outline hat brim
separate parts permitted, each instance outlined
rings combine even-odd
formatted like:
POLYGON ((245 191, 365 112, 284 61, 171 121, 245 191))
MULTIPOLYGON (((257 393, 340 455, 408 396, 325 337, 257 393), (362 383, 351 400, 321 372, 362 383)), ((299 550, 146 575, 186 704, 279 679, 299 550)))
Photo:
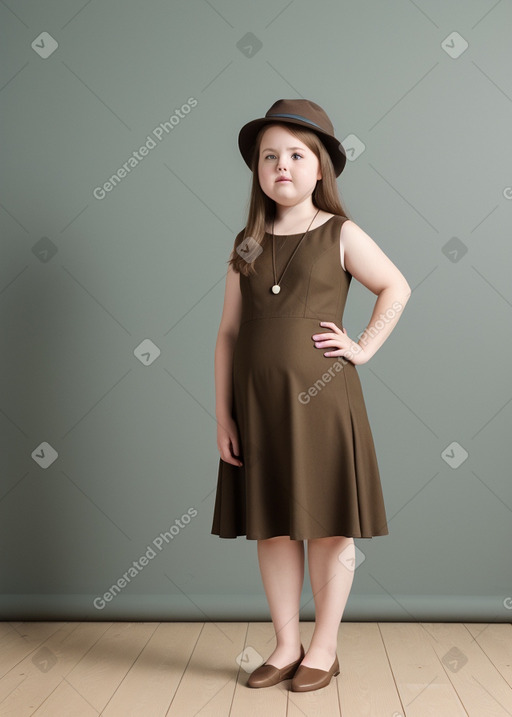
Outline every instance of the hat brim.
POLYGON ((251 164, 254 146, 257 134, 263 125, 272 124, 296 125, 313 132, 321 139, 331 159, 336 177, 341 174, 346 164, 346 154, 341 142, 334 137, 324 132, 320 129, 315 129, 308 123, 297 120, 285 120, 272 117, 265 117, 251 121, 242 127, 238 136, 238 146, 244 160, 248 167, 252 169, 251 164))

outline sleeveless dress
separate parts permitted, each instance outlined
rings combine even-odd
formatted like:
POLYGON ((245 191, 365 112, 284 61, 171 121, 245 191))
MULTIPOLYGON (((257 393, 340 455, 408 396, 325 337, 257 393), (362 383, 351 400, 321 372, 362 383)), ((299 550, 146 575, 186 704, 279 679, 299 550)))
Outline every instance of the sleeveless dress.
MULTIPOLYGON (((343 357, 326 357, 323 353, 336 348, 315 348, 312 334, 332 332, 330 328, 320 326, 319 321, 332 321, 341 329, 344 308, 352 275, 342 268, 340 257, 340 232, 346 216, 333 215, 323 224, 308 232, 283 276, 280 294, 273 294, 272 237, 266 232, 261 252, 254 262, 255 274, 249 277, 239 274, 243 313, 233 355, 232 385, 233 389, 232 414, 239 434, 241 468, 219 459, 216 495, 211 533, 222 538, 235 538, 243 535, 252 540, 283 536, 298 540, 332 536, 367 538, 389 534, 375 449, 356 366, 343 357)), ((275 237, 276 274, 278 281, 302 234, 275 237)))

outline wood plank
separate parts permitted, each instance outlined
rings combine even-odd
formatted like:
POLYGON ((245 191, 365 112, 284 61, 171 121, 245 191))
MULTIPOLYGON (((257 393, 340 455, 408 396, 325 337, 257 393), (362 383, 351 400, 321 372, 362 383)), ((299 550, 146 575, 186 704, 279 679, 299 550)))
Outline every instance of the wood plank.
POLYGON ((478 643, 466 629, 463 624, 445 623, 423 623, 430 636, 430 642, 438 657, 441 664, 463 703, 467 705, 467 710, 469 717, 509 717, 512 713, 512 689, 481 648, 478 643))
POLYGON ((467 713, 445 672, 432 646, 432 642, 423 624, 415 623, 397 623, 378 623, 403 706, 404 714, 408 717, 466 717, 467 713))
POLYGON ((390 717, 394 715, 404 714, 379 628, 378 623, 342 623, 340 627, 338 656, 340 663, 339 689, 342 712, 359 717, 390 717))
POLYGON ((154 717, 164 717, 176 692, 203 627, 203 623, 160 623, 157 628, 129 671, 115 692, 102 713, 102 717, 140 717, 145 714, 154 717))
POLYGON ((35 712, 31 713, 35 717, 98 717, 98 711, 81 695, 64 679, 55 690, 35 712))
POLYGON ((234 691, 237 683, 237 675, 240 668, 235 659, 243 650, 248 623, 232 622, 220 622, 218 623, 205 623, 190 658, 167 715, 171 717, 194 717, 199 713, 201 717, 217 717, 229 714, 234 691))
POLYGON ((37 707, 49 697, 83 656, 110 626, 110 623, 63 623, 61 628, 22 661, 14 666, 0 683, 0 692, 8 691, 7 695, 0 704, 0 714, 4 717, 29 717, 37 707))
MULTIPOLYGON (((464 717, 512 717, 512 626, 508 623, 340 623, 338 650, 341 673, 327 688, 306 693, 291 693, 289 680, 267 689, 256 690, 247 687, 248 674, 274 650, 275 638, 272 623, 195 623, 11 622, 0 624, 0 658, 5 673, 0 678, 0 716, 5 717, 92 717, 133 717, 145 714, 154 717, 218 717, 224 715, 251 717, 338 717, 464 717)), ((300 622, 301 639, 307 649, 314 630, 314 622, 300 622)))
MULTIPOLYGON (((63 622, 24 622, 11 625, 13 629, 5 634, 2 640, 0 655, 0 678, 4 676, 15 665, 23 660, 28 655, 34 651, 49 637, 61 629, 63 622)), ((0 694, 0 702, 2 697, 0 694)))
POLYGON ((86 702, 94 707, 98 713, 102 711, 121 682, 157 628, 159 623, 138 622, 134 623, 116 622, 109 627, 95 644, 70 672, 66 677, 67 682, 83 697, 86 702))
POLYGON ((466 623, 464 626, 476 640, 491 662, 500 673, 510 686, 512 686, 512 626, 508 623, 492 623, 488 624, 470 623, 466 623))
POLYGON ((14 623, 13 623, 6 621, 0 621, 0 643, 3 638, 7 635, 8 635, 14 631, 14 623))

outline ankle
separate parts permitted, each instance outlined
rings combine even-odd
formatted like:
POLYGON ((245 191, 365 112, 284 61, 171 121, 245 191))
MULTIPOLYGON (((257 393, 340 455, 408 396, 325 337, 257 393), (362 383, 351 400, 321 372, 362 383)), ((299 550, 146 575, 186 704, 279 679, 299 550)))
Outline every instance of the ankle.
POLYGON ((311 644, 307 650, 308 654, 312 654, 316 653, 319 655, 330 655, 334 656, 337 652, 337 644, 311 644))
POLYGON ((276 650, 291 651, 299 651, 301 648, 302 641, 300 638, 297 640, 277 640, 275 648, 276 650))

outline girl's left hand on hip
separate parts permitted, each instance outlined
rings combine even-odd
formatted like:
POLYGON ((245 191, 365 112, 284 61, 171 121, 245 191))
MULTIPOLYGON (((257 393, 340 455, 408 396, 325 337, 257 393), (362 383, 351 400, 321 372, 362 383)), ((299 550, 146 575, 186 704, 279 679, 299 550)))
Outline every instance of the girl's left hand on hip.
POLYGON ((315 347, 322 349, 329 347, 336 347, 332 350, 324 353, 325 357, 331 357, 342 356, 356 365, 364 364, 368 359, 364 354, 364 350, 361 346, 350 339, 345 328, 341 329, 332 322, 326 321, 319 324, 331 328, 334 333, 313 334, 312 339, 315 343, 315 347))

